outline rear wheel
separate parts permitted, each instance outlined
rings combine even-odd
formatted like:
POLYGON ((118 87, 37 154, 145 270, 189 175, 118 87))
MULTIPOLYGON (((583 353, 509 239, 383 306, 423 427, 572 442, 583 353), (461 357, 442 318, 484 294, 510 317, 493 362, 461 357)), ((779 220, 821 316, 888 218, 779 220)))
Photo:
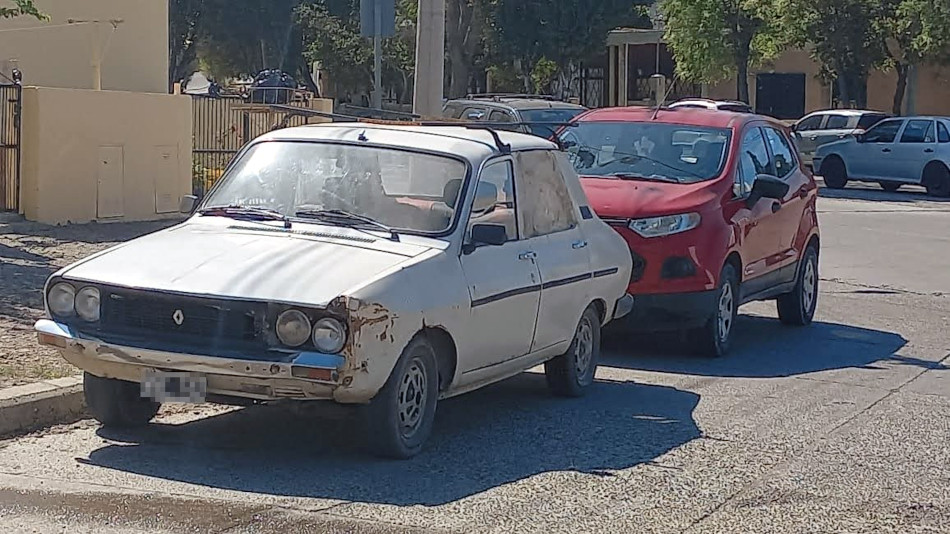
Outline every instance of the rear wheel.
POLYGON ((942 198, 950 197, 950 170, 944 165, 936 163, 930 165, 925 169, 923 182, 929 195, 942 198))
POLYGON ((821 173, 826 186, 832 189, 839 189, 844 188, 847 184, 848 178, 845 166, 842 160, 835 156, 826 160, 821 167, 821 173))
POLYGON ((566 397, 579 397, 583 395, 588 387, 593 383, 600 357, 601 346, 601 337, 600 318, 593 306, 589 306, 582 316, 577 327, 574 338, 568 350, 565 354, 545 363, 545 372, 548 385, 554 394, 566 397))
POLYGON ((95 419, 107 427, 124 428, 142 427, 148 424, 155 416, 161 404, 141 396, 141 386, 136 383, 98 377, 85 372, 83 379, 83 386, 86 405, 89 412, 95 419))
POLYGON ((397 459, 408 459, 418 454, 431 434, 439 392, 437 361, 435 350, 425 337, 419 335, 407 346, 383 388, 364 410, 364 438, 367 448, 379 456, 397 459))
POLYGON ((900 188, 902 184, 897 182, 881 182, 880 185, 884 191, 889 192, 897 192, 900 188))
POLYGON ((819 285, 818 268, 818 255, 815 247, 808 247, 801 261, 794 290, 787 294, 780 296, 777 300, 778 315, 783 324, 794 326, 805 326, 812 322, 817 305, 819 285))
POLYGON ((721 357, 728 353, 731 344, 735 321, 738 315, 739 298, 738 291, 738 275, 734 265, 726 264, 722 271, 718 288, 713 315, 704 326, 693 333, 697 351, 701 354, 710 357, 721 357))

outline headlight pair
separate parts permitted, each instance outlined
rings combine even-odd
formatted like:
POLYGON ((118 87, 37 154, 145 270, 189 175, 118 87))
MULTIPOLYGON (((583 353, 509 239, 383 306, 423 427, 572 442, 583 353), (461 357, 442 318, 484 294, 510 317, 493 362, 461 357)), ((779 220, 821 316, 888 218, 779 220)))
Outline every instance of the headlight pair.
POLYGON ((61 317, 70 317, 77 315, 82 319, 89 322, 99 321, 101 313, 101 295, 99 289, 88 285, 77 291, 74 285, 64 282, 59 282, 52 286, 47 296, 47 301, 50 311, 55 315, 61 317))
POLYGON ((286 346, 295 348, 303 345, 310 339, 319 351, 331 354, 336 354, 342 350, 346 340, 346 331, 344 326, 339 320, 328 317, 322 318, 313 323, 305 313, 296 309, 290 309, 281 313, 278 317, 275 328, 278 339, 286 346))

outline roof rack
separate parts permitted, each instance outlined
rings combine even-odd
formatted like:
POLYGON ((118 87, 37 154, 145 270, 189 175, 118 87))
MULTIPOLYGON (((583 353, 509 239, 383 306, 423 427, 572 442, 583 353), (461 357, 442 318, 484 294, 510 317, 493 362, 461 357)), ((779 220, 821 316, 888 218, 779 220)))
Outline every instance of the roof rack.
POLYGON ((476 93, 466 95, 466 98, 474 100, 483 99, 489 99, 497 101, 503 98, 516 99, 536 99, 550 101, 557 101, 558 99, 551 95, 528 94, 512 93, 476 93))

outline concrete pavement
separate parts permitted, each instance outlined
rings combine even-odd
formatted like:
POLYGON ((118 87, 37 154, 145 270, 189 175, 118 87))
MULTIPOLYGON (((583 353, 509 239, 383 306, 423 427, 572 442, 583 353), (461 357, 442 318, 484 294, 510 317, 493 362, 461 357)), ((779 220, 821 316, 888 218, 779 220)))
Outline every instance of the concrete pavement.
POLYGON ((849 189, 827 193, 820 203, 823 238, 821 299, 816 324, 803 330, 779 326, 773 304, 753 304, 743 310, 734 355, 714 361, 684 355, 675 340, 659 338, 611 339, 596 388, 583 400, 550 398, 540 375, 529 373, 490 388, 440 404, 432 444, 422 455, 405 463, 376 460, 352 451, 354 433, 344 419, 301 417, 280 409, 178 409, 144 432, 108 433, 87 421, 0 443, 0 531, 7 532, 510 532, 950 532, 950 245, 950 205, 903 192, 896 195, 849 189))

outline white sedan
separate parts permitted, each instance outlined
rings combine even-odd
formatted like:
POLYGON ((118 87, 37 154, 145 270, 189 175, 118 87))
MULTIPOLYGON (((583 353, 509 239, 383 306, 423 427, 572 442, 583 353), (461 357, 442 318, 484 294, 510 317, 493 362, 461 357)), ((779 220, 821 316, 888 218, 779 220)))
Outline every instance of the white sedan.
POLYGON ((813 160, 814 169, 823 177, 826 185, 831 188, 843 188, 849 180, 878 182, 887 191, 895 191, 905 184, 916 184, 925 186, 929 194, 938 197, 950 197, 950 118, 940 117, 908 117, 886 119, 879 122, 865 132, 820 146, 815 152, 813 160))
POLYGON ((430 433, 438 401, 496 382, 544 363, 549 386, 557 395, 579 396, 592 384, 598 364, 601 326, 631 310, 633 298, 626 294, 633 261, 621 237, 593 214, 571 164, 553 143, 529 135, 461 127, 407 126, 355 123, 285 129, 265 135, 242 150, 219 183, 196 208, 193 196, 183 199, 183 211, 193 214, 185 223, 123 244, 55 272, 45 287, 48 318, 36 323, 40 343, 59 348, 68 361, 85 371, 84 388, 89 411, 104 425, 139 426, 150 422, 162 402, 232 402, 292 400, 325 400, 360 405, 370 448, 383 456, 406 458, 419 452, 430 433))

